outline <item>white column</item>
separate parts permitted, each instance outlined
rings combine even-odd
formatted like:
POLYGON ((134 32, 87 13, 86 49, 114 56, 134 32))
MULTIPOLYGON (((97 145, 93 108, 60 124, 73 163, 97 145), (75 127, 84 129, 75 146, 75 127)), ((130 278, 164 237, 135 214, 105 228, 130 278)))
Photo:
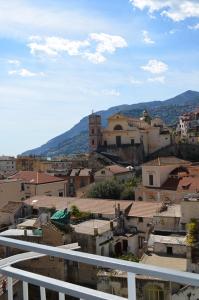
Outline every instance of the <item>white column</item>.
POLYGON ((41 300, 46 300, 46 291, 44 287, 40 287, 40 296, 41 300))
POLYGON ((12 277, 8 277, 8 300, 13 300, 13 281, 12 277))
POLYGON ((59 293, 59 300, 65 300, 65 294, 61 293, 59 293))
POLYGON ((128 300, 136 300, 136 281, 135 274, 133 273, 128 273, 128 300))
POLYGON ((29 299, 28 290, 28 283, 23 281, 23 300, 28 300, 29 299))

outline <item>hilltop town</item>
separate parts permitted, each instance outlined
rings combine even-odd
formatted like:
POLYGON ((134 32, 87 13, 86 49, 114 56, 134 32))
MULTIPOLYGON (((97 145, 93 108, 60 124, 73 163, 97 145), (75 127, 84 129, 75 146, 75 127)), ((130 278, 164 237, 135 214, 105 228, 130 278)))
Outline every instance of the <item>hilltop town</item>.
MULTIPOLYGON (((108 118, 106 127, 102 127, 101 116, 93 113, 89 117, 88 132, 89 152, 77 155, 47 158, 36 156, 0 157, 0 238, 4 237, 76 251, 133 262, 147 266, 164 267, 177 271, 199 273, 199 156, 199 111, 195 110, 180 116, 175 128, 169 126, 159 117, 152 118, 146 108, 139 117, 131 117, 118 112, 108 118)), ((73 262, 60 258, 28 253, 3 245, 0 248, 1 259, 9 258, 17 268, 76 284, 123 297, 128 297, 128 276, 127 272, 87 264, 83 262, 73 262)), ((136 299, 155 299, 160 300, 197 299, 199 295, 199 288, 159 278, 136 274, 136 299)), ((21 283, 18 279, 12 282, 16 299, 22 298, 21 283)), ((5 298, 7 280, 6 276, 1 276, 0 300, 5 298)), ((31 292, 28 299, 37 299, 38 290, 34 285, 30 285, 31 292)), ((57 293, 49 292, 48 299, 58 299, 57 293)))

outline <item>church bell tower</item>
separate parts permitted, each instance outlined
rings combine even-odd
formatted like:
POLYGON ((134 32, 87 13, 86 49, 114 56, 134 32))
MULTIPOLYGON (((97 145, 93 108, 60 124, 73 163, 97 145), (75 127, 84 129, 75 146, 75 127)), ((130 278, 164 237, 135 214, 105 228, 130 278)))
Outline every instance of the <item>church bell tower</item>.
POLYGON ((98 148, 101 144, 102 135, 101 130, 101 116, 93 113, 89 116, 89 150, 90 152, 97 151, 98 148))

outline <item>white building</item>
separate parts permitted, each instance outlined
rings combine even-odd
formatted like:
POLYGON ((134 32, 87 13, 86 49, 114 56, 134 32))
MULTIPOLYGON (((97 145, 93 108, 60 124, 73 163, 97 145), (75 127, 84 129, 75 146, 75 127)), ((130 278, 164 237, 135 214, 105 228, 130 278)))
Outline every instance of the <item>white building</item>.
POLYGON ((6 156, 0 156, 0 174, 5 175, 5 176, 16 172, 16 162, 14 157, 6 156))

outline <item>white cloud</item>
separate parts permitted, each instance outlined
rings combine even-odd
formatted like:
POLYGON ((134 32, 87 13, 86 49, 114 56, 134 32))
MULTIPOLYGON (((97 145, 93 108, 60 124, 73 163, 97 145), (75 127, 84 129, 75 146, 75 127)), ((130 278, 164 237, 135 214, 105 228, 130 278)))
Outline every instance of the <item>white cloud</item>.
POLYGON ((111 35, 103 33, 91 33, 86 39, 82 40, 71 40, 58 37, 46 37, 44 38, 36 36, 37 37, 31 36, 31 40, 28 46, 30 48, 31 54, 35 55, 41 53, 51 56, 55 56, 59 55, 66 53, 71 56, 80 56, 87 59, 91 62, 97 64, 102 63, 106 60, 105 53, 109 53, 111 54, 115 52, 117 48, 122 48, 127 47, 127 43, 126 43, 125 39, 120 36, 115 35, 111 35))
POLYGON ((157 59, 153 59, 148 61, 147 65, 143 66, 140 67, 145 71, 147 71, 153 74, 158 74, 166 72, 168 69, 168 65, 161 61, 155 60, 157 59))
POLYGON ((20 65, 20 61, 18 60, 8 60, 8 63, 12 65, 19 66, 20 65))
POLYGON ((134 78, 131 78, 130 80, 131 84, 135 85, 139 85, 143 83, 141 80, 138 80, 134 78))
POLYGON ((14 0, 12 1, 0 1, 0 35, 4 37, 13 37, 19 39, 27 39, 28 36, 37 34, 44 35, 53 35, 58 32, 61 34, 85 34, 92 28, 93 32, 112 30, 112 28, 119 28, 119 25, 102 16, 99 16, 98 12, 91 10, 82 9, 77 6, 71 5, 66 2, 73 2, 71 1, 63 1, 63 5, 59 5, 56 1, 52 1, 51 5, 44 5, 40 3, 41 1, 14 0))
POLYGON ((103 92, 102 93, 107 96, 111 96, 118 97, 120 96, 120 92, 118 90, 112 89, 110 90, 103 90, 103 92))
POLYGON ((85 52, 83 56, 84 57, 86 58, 91 62, 95 64, 99 64, 105 62, 106 60, 105 56, 98 52, 93 53, 89 52, 85 52))
POLYGON ((22 77, 31 77, 40 76, 44 76, 44 73, 43 72, 35 73, 30 71, 30 70, 23 68, 22 69, 16 70, 12 70, 7 73, 10 75, 18 75, 22 77))
POLYGON ((148 9, 149 14, 153 14, 154 12, 159 11, 162 16, 166 16, 174 21, 181 21, 187 19, 185 18, 194 17, 199 17, 199 4, 198 0, 129 0, 132 5, 137 8, 141 10, 148 9))
POLYGON ((150 37, 148 31, 144 30, 143 29, 142 34, 144 43, 149 44, 154 44, 155 43, 150 37))
POLYGON ((194 30, 199 30, 199 23, 196 24, 191 26, 188 26, 189 29, 194 30))
POLYGON ((91 38, 89 39, 96 41, 97 43, 96 51, 99 53, 103 53, 106 52, 110 53, 114 53, 117 48, 122 48, 127 47, 127 43, 126 43, 125 39, 120 36, 107 34, 103 33, 91 33, 89 37, 91 38))
POLYGON ((42 52, 50 56, 56 56, 60 53, 65 52, 69 55, 71 56, 80 55, 80 49, 84 47, 86 47, 90 44, 88 40, 79 41, 74 40, 70 40, 58 37, 47 37, 43 39, 42 38, 38 39, 38 37, 31 37, 32 42, 27 45, 31 49, 31 53, 34 54, 40 53, 42 52))
POLYGON ((164 84, 165 82, 165 77, 164 76, 160 76, 158 77, 152 77, 147 79, 148 82, 158 82, 164 84))

